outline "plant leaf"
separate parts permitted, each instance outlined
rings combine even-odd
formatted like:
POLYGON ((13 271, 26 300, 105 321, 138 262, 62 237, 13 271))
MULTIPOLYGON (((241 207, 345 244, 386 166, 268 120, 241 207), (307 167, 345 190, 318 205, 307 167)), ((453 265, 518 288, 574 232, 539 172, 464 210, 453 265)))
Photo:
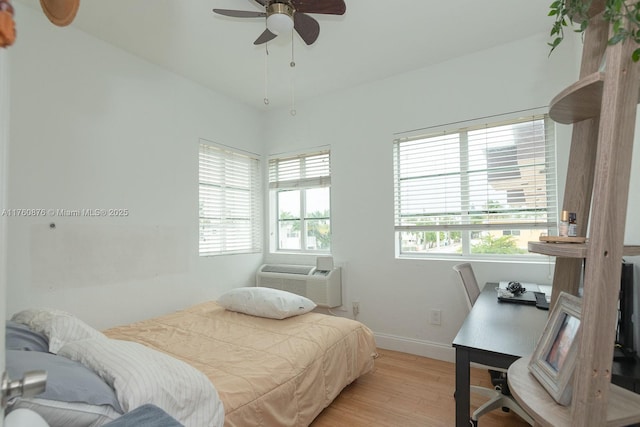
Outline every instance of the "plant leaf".
POLYGON ((627 34, 622 32, 615 34, 609 39, 608 44, 610 45, 614 45, 622 41, 626 38, 627 34))

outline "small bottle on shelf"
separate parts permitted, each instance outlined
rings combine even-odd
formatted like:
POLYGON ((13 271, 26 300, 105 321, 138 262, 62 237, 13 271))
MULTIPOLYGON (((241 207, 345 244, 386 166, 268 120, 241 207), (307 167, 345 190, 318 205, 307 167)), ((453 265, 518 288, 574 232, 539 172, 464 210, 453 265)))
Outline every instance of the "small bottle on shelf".
POLYGON ((561 237, 568 237, 569 235, 569 212, 565 210, 563 210, 561 214, 561 217, 558 229, 558 235, 561 237))
POLYGON ((568 218, 568 236, 571 237, 575 237, 578 235, 577 234, 576 213, 570 212, 568 218))

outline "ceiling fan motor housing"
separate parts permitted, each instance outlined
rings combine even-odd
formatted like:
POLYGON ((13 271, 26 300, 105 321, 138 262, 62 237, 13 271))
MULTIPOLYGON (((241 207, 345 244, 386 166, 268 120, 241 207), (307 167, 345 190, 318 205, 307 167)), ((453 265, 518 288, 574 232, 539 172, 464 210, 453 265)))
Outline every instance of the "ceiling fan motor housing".
POLYGON ((288 2, 279 2, 275 1, 270 3, 266 9, 268 17, 274 14, 284 14, 293 19, 294 9, 288 2))
POLYGON ((294 9, 289 3, 279 2, 272 2, 267 7, 267 29, 276 35, 289 32, 293 29, 294 25, 293 19, 294 9))

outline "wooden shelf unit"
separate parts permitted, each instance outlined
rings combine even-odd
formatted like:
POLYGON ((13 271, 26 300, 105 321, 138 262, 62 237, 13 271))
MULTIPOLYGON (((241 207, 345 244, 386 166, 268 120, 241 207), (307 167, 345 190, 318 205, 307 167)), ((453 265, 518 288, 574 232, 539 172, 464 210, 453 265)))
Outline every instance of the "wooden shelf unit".
POLYGON ((624 246, 624 237, 636 115, 640 85, 640 65, 633 62, 630 56, 637 45, 631 41, 608 46, 610 26, 602 17, 605 0, 596 0, 585 36, 579 80, 553 99, 549 115, 556 121, 573 125, 569 163, 562 209, 578 213, 578 236, 588 236, 587 242, 580 244, 529 242, 529 251, 557 257, 555 269, 551 307, 555 304, 561 291, 577 295, 582 284, 582 310, 579 337, 580 349, 574 376, 572 405, 565 407, 556 404, 528 373, 518 375, 519 365, 513 364, 514 375, 509 371, 511 390, 518 401, 528 410, 539 425, 585 427, 627 424, 640 421, 640 395, 630 394, 611 384, 611 379, 622 255, 640 255, 640 246, 624 246))
MULTIPOLYGON (((528 242, 528 250, 531 252, 550 256, 568 258, 576 258, 583 259, 587 257, 589 242, 585 243, 557 243, 535 242, 528 242)), ((625 245, 623 249, 623 256, 636 256, 640 255, 640 246, 636 245, 625 245)))
MULTIPOLYGON (((509 382, 513 396, 520 401, 524 409, 533 416, 537 426, 559 427, 571 426, 571 407, 562 406, 557 404, 535 378, 528 372, 529 357, 520 359, 512 364, 508 372, 509 382)), ((621 427, 640 422, 640 413, 638 409, 640 405, 640 395, 615 385, 610 384, 610 404, 607 408, 605 427, 621 427)))

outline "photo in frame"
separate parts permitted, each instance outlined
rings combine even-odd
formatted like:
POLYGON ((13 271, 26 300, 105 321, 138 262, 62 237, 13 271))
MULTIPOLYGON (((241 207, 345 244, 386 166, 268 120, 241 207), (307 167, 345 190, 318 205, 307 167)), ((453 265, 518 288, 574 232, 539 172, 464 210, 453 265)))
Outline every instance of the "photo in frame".
POLYGON ((567 293, 561 292, 552 310, 529 363, 529 370, 558 404, 566 406, 571 403, 573 384, 573 373, 576 365, 582 302, 580 298, 567 293))

